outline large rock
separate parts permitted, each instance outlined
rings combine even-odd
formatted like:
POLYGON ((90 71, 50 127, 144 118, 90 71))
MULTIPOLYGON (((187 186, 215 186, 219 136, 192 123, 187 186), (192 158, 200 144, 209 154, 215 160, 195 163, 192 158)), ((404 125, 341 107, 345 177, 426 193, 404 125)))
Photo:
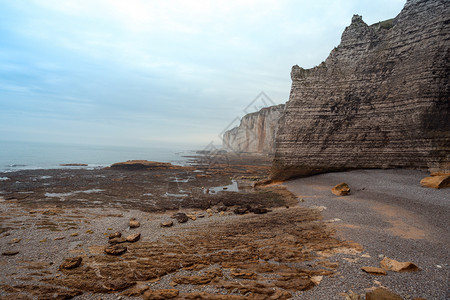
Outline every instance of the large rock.
POLYGON ((243 152, 269 154, 273 154, 275 150, 275 139, 278 129, 279 120, 284 110, 285 104, 281 104, 279 105, 262 108, 260 111, 245 115, 241 120, 240 125, 232 129, 225 132, 223 136, 223 147, 229 151, 238 152, 243 152))
POLYGON ((423 178, 420 182, 421 186, 433 188, 438 189, 443 188, 450 187, 450 175, 437 175, 439 176, 434 176, 423 178))
POLYGON ((391 259, 387 257, 385 257, 380 263, 380 265, 383 269, 390 270, 397 272, 415 272, 420 270, 418 266, 411 262, 399 262, 393 259, 391 259))
POLYGON ((278 130, 275 155, 271 179, 281 179, 330 171, 364 168, 392 168, 396 167, 442 169, 448 169, 450 160, 450 70, 449 66, 450 8, 447 0, 409 0, 402 11, 396 18, 369 26, 356 14, 342 35, 341 42, 319 66, 309 69, 294 66, 291 72, 292 84, 290 96, 278 130))
POLYGON ((344 196, 349 194, 350 190, 349 186, 345 183, 340 183, 331 189, 331 192, 335 195, 340 196, 344 196))

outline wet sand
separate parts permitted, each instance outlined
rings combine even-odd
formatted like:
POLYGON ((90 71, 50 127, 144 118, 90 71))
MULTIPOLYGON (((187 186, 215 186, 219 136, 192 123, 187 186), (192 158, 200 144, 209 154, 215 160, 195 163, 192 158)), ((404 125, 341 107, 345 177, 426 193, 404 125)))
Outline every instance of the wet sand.
POLYGON ((289 190, 304 200, 301 205, 305 207, 318 206, 323 208, 322 214, 337 231, 337 237, 358 242, 364 247, 363 255, 357 255, 348 261, 348 257, 338 257, 340 275, 324 279, 323 284, 305 293, 307 299, 343 299, 337 294, 351 290, 363 295, 365 288, 382 285, 399 294, 405 299, 420 297, 427 299, 449 299, 450 251, 450 189, 437 190, 421 187, 419 183, 422 178, 428 176, 426 172, 410 170, 355 170, 357 171, 331 173, 293 180, 285 183, 289 190), (360 271, 361 266, 378 266, 383 255, 399 261, 412 261, 420 267, 422 271, 411 273, 388 272, 387 276, 374 276, 360 271), (330 187, 345 181, 352 190, 350 195, 338 197, 330 193, 330 187))

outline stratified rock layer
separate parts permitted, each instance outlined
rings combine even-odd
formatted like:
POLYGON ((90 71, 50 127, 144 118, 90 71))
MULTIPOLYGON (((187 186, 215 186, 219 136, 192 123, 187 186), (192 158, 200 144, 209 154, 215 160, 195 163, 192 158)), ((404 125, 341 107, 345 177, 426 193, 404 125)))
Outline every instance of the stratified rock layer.
POLYGON ((292 84, 290 98, 286 105, 285 113, 280 120, 272 176, 274 180, 323 172, 359 168, 393 168, 397 167, 442 169, 449 168, 450 154, 450 117, 449 110, 450 84, 449 46, 450 42, 450 6, 446 0, 409 0, 400 14, 394 19, 368 26, 360 16, 355 15, 350 26, 345 29, 339 46, 332 51, 327 59, 317 67, 307 70, 294 65, 291 72, 292 84))
POLYGON ((275 141, 278 129, 279 120, 284 110, 285 104, 282 104, 263 108, 259 111, 245 115, 241 120, 240 125, 224 133, 223 138, 223 146, 226 150, 236 152, 245 152, 252 153, 273 154, 275 151, 275 141))

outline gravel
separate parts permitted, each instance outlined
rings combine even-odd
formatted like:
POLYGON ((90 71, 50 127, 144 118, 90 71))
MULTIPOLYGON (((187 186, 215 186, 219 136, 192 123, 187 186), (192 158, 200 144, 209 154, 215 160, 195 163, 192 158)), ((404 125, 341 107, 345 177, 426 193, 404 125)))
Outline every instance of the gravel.
POLYGON ((352 291, 361 294, 365 294, 365 289, 381 285, 397 293, 406 299, 421 297, 428 299, 450 299, 449 279, 450 247, 450 189, 437 190, 421 187, 419 183, 423 177, 427 177, 428 173, 415 170, 357 170, 355 171, 330 173, 292 180, 285 183, 289 190, 300 198, 300 205, 308 207, 322 207, 322 214, 332 227, 337 229, 337 236, 342 239, 355 241, 364 247, 364 251, 359 255, 354 256, 338 254, 339 274, 333 277, 325 277, 320 285, 309 291, 299 294, 299 299, 343 299, 340 293, 352 291), (420 267, 421 271, 413 273, 398 273, 389 271, 387 276, 374 276, 359 270, 364 266, 378 266, 384 256, 400 261, 411 261, 420 267), (351 189, 350 195, 341 197, 334 196, 330 189, 341 182, 347 183, 351 189))

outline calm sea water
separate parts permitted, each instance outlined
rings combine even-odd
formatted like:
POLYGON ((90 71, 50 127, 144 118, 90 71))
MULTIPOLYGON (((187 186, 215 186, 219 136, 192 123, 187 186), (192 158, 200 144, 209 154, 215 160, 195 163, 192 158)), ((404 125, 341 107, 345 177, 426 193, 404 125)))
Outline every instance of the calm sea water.
POLYGON ((21 170, 26 169, 40 169, 63 168, 59 164, 78 163, 88 164, 88 168, 95 168, 108 166, 116 162, 139 159, 140 160, 145 160, 165 162, 169 162, 180 165, 185 164, 187 160, 183 155, 188 155, 194 152, 183 149, 178 149, 162 147, 138 147, 116 146, 101 146, 75 145, 44 143, 26 142, 12 142, 0 141, 0 172, 21 170))

